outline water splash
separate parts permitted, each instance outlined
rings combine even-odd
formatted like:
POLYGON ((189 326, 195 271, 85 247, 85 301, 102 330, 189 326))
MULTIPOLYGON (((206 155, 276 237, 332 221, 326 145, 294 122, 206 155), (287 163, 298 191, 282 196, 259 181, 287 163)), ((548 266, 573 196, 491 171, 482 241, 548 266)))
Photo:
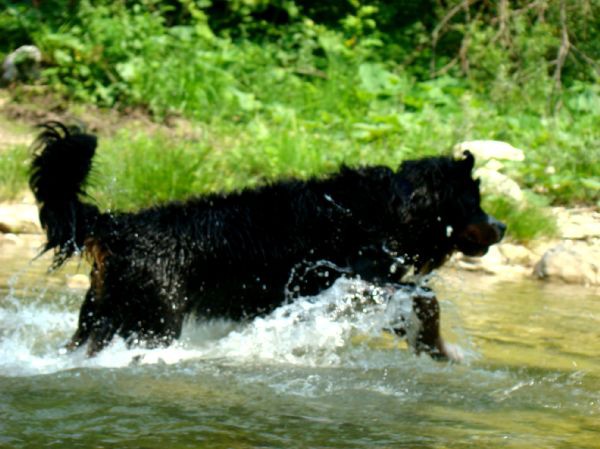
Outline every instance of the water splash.
POLYGON ((364 346, 353 344, 353 337, 360 335, 368 338, 379 336, 383 329, 396 327, 400 311, 405 317, 411 313, 410 296, 401 292, 395 295, 362 282, 340 279, 329 289, 317 296, 300 299, 277 309, 266 317, 256 319, 248 325, 232 332, 220 341, 212 350, 217 354, 225 354, 229 357, 250 360, 261 360, 311 366, 331 366, 350 361, 357 352, 364 350, 364 346))
POLYGON ((411 316, 410 292, 399 290, 394 292, 356 280, 340 279, 329 289, 318 296, 303 298, 280 307, 270 314, 246 323, 237 323, 221 320, 207 322, 191 318, 186 321, 181 338, 168 348, 145 349, 128 346, 118 337, 104 350, 94 358, 86 358, 84 349, 68 354, 62 348, 76 327, 78 314, 77 305, 67 297, 46 299, 43 293, 33 300, 19 299, 13 288, 0 304, 0 374, 10 376, 43 374, 82 367, 122 367, 134 364, 176 363, 193 359, 224 359, 238 363, 259 362, 289 364, 300 366, 359 366, 366 363, 374 363, 382 351, 388 355, 382 358, 383 365, 396 357, 388 353, 399 342, 390 336, 379 352, 373 349, 373 339, 381 338, 382 330, 396 327, 400 316, 411 316))

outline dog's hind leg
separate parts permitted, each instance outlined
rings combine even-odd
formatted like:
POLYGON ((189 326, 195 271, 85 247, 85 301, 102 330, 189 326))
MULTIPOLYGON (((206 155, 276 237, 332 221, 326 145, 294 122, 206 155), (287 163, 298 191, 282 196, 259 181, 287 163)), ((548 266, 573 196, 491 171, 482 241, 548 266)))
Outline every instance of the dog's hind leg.
POLYGON ((89 342, 87 350, 88 356, 93 356, 105 347, 111 340, 117 331, 117 327, 111 313, 107 313, 105 305, 106 297, 96 298, 96 294, 92 288, 87 293, 81 308, 79 318, 78 327, 67 346, 66 347, 69 351, 75 350, 89 342))
POLYGON ((105 315, 96 318, 93 324, 93 327, 89 337, 90 341, 87 350, 87 355, 91 357, 95 355, 110 343, 117 330, 114 320, 105 314, 105 315))
POLYGON ((83 303, 80 310, 78 326, 76 331, 69 342, 66 346, 67 350, 71 351, 75 350, 87 342, 88 339, 92 330, 94 317, 96 313, 95 310, 95 299, 94 297, 95 293, 92 287, 87 292, 83 303))
POLYGON ((124 338, 129 346, 133 346, 140 344, 148 348, 152 348, 169 346, 173 341, 180 337, 183 325, 184 315, 175 301, 171 304, 158 303, 155 307, 154 313, 138 318, 135 322, 130 319, 125 320, 122 327, 119 331, 119 335, 124 338))

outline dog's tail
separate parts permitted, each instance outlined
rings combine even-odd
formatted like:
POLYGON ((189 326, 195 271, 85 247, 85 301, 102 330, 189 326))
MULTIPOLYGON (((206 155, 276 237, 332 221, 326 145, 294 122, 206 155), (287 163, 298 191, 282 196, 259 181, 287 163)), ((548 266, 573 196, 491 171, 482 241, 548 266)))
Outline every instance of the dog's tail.
POLYGON ((54 249, 55 253, 54 257, 53 268, 59 267, 74 253, 79 252, 83 246, 86 237, 90 235, 94 223, 99 214, 97 207, 80 201, 80 197, 85 195, 84 185, 90 172, 97 143, 96 137, 82 132, 79 128, 66 126, 58 122, 48 122, 40 126, 42 130, 34 144, 34 152, 29 181, 30 187, 38 203, 40 221, 46 233, 47 241, 42 252, 54 249))

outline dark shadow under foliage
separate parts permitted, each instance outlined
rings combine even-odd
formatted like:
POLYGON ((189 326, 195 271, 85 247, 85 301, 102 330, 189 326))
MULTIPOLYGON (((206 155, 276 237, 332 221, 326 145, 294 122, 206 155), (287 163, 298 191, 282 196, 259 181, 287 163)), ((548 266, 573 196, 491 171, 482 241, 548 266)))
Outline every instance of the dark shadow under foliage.
MULTIPOLYGON (((474 162, 469 152, 460 160, 438 157, 404 162, 396 172, 386 167, 342 168, 339 173, 323 179, 281 181, 260 188, 228 194, 214 194, 157 206, 134 213, 104 213, 83 200, 85 180, 96 148, 96 138, 56 123, 46 124, 32 166, 30 184, 40 206, 40 217, 49 239, 45 250, 54 249, 56 267, 76 251, 83 251, 92 262, 91 286, 82 305, 79 325, 70 345, 73 349, 89 342, 88 351, 91 355, 102 349, 117 334, 131 342, 138 339, 150 345, 167 344, 180 335, 184 317, 191 313, 204 317, 250 318, 265 313, 298 296, 314 295, 330 286, 339 276, 358 277, 375 284, 398 285, 411 267, 424 274, 440 266, 455 249, 477 257, 503 237, 504 226, 484 213, 480 206, 478 183, 470 177, 474 162)), ((437 301, 429 301, 431 337, 437 342, 439 333, 437 301)), ((427 345, 429 353, 442 352, 439 342, 427 345)))

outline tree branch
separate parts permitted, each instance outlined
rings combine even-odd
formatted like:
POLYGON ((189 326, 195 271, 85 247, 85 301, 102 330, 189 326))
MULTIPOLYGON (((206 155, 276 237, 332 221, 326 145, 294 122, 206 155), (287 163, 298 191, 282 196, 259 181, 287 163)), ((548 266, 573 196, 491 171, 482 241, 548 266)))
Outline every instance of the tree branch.
POLYGON ((594 69, 598 75, 599 77, 600 75, 600 64, 599 64, 593 59, 586 54, 573 44, 571 42, 570 47, 570 49, 574 51, 579 57, 594 69))
POLYGON ((481 0, 464 0, 459 3, 449 10, 446 14, 436 26, 431 34, 432 59, 431 61, 430 72, 432 76, 435 72, 435 62, 436 64, 435 50, 439 39, 441 35, 441 31, 444 30, 447 25, 453 17, 457 15, 460 11, 464 9, 468 13, 470 6, 476 3, 481 0))
POLYGON ((557 58, 555 62, 556 66, 554 74, 555 90, 560 91, 562 84, 561 75, 562 77, 562 70, 571 46, 568 34, 566 8, 566 0, 561 0, 560 7, 561 40, 561 44, 558 51, 557 58))

